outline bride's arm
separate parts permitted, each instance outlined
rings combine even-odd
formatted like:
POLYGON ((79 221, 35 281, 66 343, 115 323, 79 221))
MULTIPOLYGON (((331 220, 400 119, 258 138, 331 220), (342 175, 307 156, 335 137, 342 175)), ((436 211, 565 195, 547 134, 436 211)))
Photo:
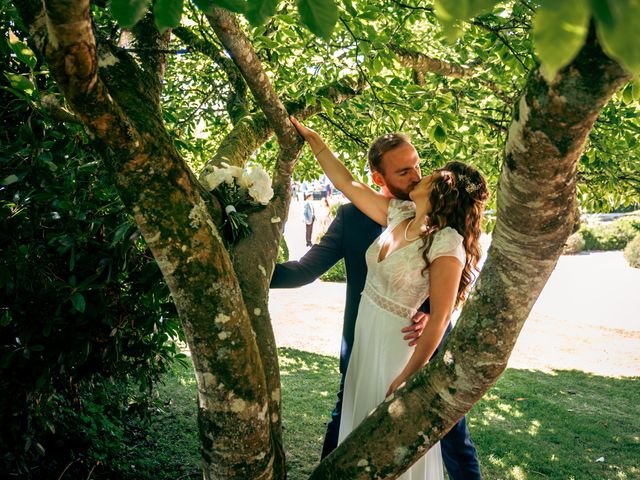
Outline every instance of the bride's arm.
POLYGON ((334 155, 317 133, 298 122, 294 117, 290 117, 293 124, 303 138, 307 141, 324 172, 336 188, 342 192, 359 210, 381 225, 386 226, 389 200, 366 184, 356 180, 349 171, 334 155))
POLYGON ((441 340, 449 321, 454 307, 463 266, 459 260, 450 256, 442 256, 437 258, 429 265, 430 289, 430 317, 419 339, 415 349, 404 369, 390 385, 386 394, 387 397, 428 362, 441 340))

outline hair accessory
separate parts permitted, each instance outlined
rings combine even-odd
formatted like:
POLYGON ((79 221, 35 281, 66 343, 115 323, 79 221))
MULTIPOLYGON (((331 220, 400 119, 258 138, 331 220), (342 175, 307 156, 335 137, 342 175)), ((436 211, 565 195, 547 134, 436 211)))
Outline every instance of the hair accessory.
POLYGON ((470 178, 467 175, 461 174, 459 175, 458 176, 458 180, 467 193, 471 193, 481 188, 481 184, 473 183, 470 178))

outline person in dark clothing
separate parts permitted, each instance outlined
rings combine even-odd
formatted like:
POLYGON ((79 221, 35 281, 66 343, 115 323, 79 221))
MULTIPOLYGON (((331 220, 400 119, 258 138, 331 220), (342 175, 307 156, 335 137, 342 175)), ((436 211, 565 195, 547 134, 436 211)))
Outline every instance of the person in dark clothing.
MULTIPOLYGON (((355 322, 367 272, 365 252, 382 231, 382 227, 361 212, 353 204, 346 204, 339 208, 335 219, 319 243, 315 245, 299 260, 276 265, 271 282, 271 288, 294 288, 311 283, 340 260, 344 258, 347 277, 347 288, 339 366, 341 377, 336 404, 327 427, 321 458, 325 457, 337 447, 345 375, 354 339, 355 322)), ((408 199, 408 193, 421 179, 419 156, 406 136, 390 137, 388 150, 381 152, 379 164, 370 164, 373 179, 385 196, 408 199)), ((469 480, 480 479, 480 469, 475 447, 470 436, 464 416, 441 441, 442 456, 450 478, 454 480, 469 480)), ((428 310, 428 299, 414 318, 414 326, 402 330, 407 341, 414 342, 422 331, 428 310)), ((443 341, 452 328, 448 325, 443 341)))

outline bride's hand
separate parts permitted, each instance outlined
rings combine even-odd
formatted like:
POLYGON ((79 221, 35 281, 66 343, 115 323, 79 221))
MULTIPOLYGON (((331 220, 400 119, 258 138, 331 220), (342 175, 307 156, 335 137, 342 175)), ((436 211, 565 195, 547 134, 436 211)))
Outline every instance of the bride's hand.
POLYGON ((391 395, 393 393, 400 387, 405 384, 405 379, 399 376, 394 380, 388 388, 388 389, 385 395, 385 399, 391 395))
POLYGON ((320 140, 320 137, 318 133, 300 123, 294 116, 289 116, 290 120, 298 132, 305 140, 311 144, 315 140, 320 140))

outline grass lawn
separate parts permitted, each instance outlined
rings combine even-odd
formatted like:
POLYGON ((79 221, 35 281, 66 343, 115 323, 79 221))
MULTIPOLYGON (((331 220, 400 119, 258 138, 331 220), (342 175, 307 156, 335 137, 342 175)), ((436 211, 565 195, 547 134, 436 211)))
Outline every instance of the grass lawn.
MULTIPOLYGON (((553 373, 508 369, 498 382, 472 410, 468 417, 471 433, 478 450, 484 479, 640 479, 640 379, 599 377, 578 371, 558 371, 553 373)), ((177 367, 159 388, 159 403, 164 406, 157 411, 150 426, 134 426, 130 446, 122 457, 123 478, 168 480, 199 478, 195 386, 191 369, 177 367)), ((291 480, 305 479, 318 462, 326 421, 332 408, 339 378, 337 358, 289 349, 280 349, 280 357, 283 391, 284 438, 291 480)))

